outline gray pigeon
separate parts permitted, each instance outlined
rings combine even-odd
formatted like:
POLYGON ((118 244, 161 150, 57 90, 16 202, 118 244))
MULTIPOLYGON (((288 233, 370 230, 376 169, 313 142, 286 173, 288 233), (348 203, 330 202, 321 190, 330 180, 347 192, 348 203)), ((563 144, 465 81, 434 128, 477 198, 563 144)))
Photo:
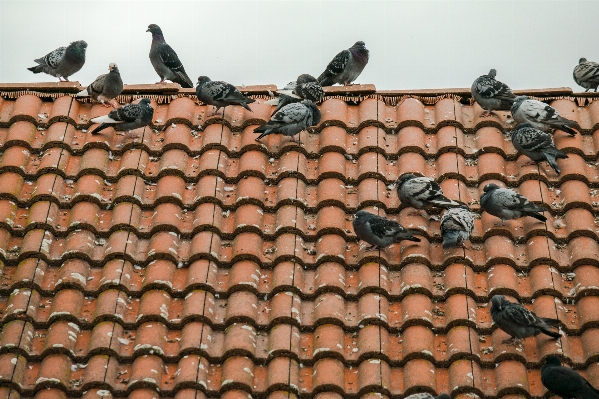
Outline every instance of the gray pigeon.
POLYGON ((31 71, 35 74, 43 72, 52 76, 58 77, 60 81, 69 81, 68 77, 79 71, 84 66, 87 44, 84 40, 73 42, 66 47, 60 47, 41 58, 34 60, 38 65, 27 69, 31 71))
POLYGON ((514 119, 518 124, 523 123, 529 123, 534 127, 545 132, 551 129, 558 129, 566 132, 574 136, 577 132, 571 128, 581 129, 577 122, 561 117, 557 111, 552 107, 542 102, 531 99, 527 96, 517 96, 511 108, 511 113, 514 119))
POLYGON ((443 248, 445 249, 459 247, 466 248, 465 243, 470 237, 474 227, 474 220, 472 214, 466 205, 462 204, 460 207, 448 209, 442 216, 440 224, 442 237, 443 237, 443 248))
POLYGON ((297 79, 297 81, 291 82, 282 90, 278 91, 279 95, 278 99, 267 101, 266 104, 277 105, 276 109, 272 113, 273 115, 286 105, 292 103, 301 101, 303 99, 307 99, 315 103, 321 102, 324 97, 324 90, 314 77, 308 74, 302 74, 297 79))
POLYGON ((284 135, 289 136, 295 141, 293 136, 306 129, 310 126, 316 125, 320 122, 321 114, 317 106, 311 100, 302 100, 301 102, 289 104, 285 106, 280 110, 266 123, 255 129, 254 132, 262 134, 255 139, 258 141, 265 136, 274 133, 280 133, 284 135))
POLYGON ((551 167, 555 170, 558 175, 560 171, 555 159, 565 159, 569 157, 562 151, 558 150, 555 146, 551 135, 536 129, 527 123, 517 125, 512 134, 512 142, 515 148, 522 153, 532 159, 533 164, 543 161, 547 161, 551 167))
POLYGON ((533 336, 543 333, 556 339, 561 337, 560 333, 551 331, 551 328, 555 328, 561 322, 557 319, 545 318, 540 318, 520 304, 508 301, 503 295, 494 295, 491 300, 491 306, 490 311, 493 322, 502 330, 511 336, 511 338, 503 341, 503 343, 514 343, 514 341, 533 336))
MULTIPOLYGON (((207 76, 199 76, 196 88, 196 94, 199 100, 205 103, 216 107, 215 114, 220 108, 232 105, 239 105, 251 112, 253 112, 247 104, 255 102, 255 100, 244 96, 236 87, 226 82, 220 81, 211 81, 207 76)), ((224 108, 223 110, 223 118, 224 116, 224 108)))
POLYGON ((427 177, 419 177, 411 173, 408 173, 401 176, 398 180, 397 184, 398 196, 401 201, 416 209, 441 208, 460 207, 460 203, 449 199, 445 197, 439 184, 432 179, 427 177))
POLYGON ((360 75, 369 60, 369 52, 365 47, 364 41, 357 41, 352 47, 337 54, 329 64, 323 73, 317 79, 321 86, 331 86, 336 83, 344 85, 349 85, 360 75))
POLYGON ((517 219, 526 216, 530 216, 543 222, 547 220, 545 216, 537 212, 545 212, 544 208, 530 202, 528 199, 512 190, 505 188, 501 188, 495 184, 491 183, 485 186, 483 195, 480 198, 480 204, 483 210, 492 215, 501 218, 501 226, 504 220, 508 220, 517 219))
POLYGON ((447 394, 441 394, 437 396, 433 396, 432 394, 422 392, 424 393, 416 393, 408 396, 403 399, 451 399, 451 396, 447 394))
POLYGON ((89 96, 95 100, 101 102, 104 106, 108 106, 112 105, 113 108, 118 108, 118 103, 114 100, 123 90, 123 83, 117 65, 114 63, 109 63, 109 73, 98 76, 95 81, 90 84, 86 89, 78 93, 76 97, 84 97, 89 96))
POLYGON ((355 215, 353 226, 357 237, 371 245, 366 250, 368 251, 387 247, 394 243, 397 243, 403 240, 418 242, 422 241, 413 235, 419 234, 418 230, 412 229, 406 229, 397 222, 368 212, 360 209, 355 215))
POLYGON ((496 69, 491 69, 487 75, 483 75, 477 78, 473 83, 471 89, 472 96, 476 101, 485 111, 481 116, 482 117, 490 116, 493 112, 495 110, 509 111, 516 97, 507 85, 495 79, 496 73, 496 69))
POLYGON ((560 396, 564 399, 599 399, 599 390, 595 388, 582 376, 574 370, 570 368, 562 366, 559 356, 553 355, 549 355, 546 359, 545 363, 541 368, 541 380, 544 386, 550 391, 560 396))
POLYGON ((117 131, 128 131, 147 126, 152 120, 154 110, 149 99, 143 98, 138 104, 127 104, 121 107, 111 111, 108 115, 97 117, 92 119, 91 122, 100 124, 97 128, 90 132, 93 134, 97 134, 102 130, 110 126, 111 126, 117 131))
POLYGON ((576 83, 586 89, 585 92, 587 92, 591 89, 594 89, 594 92, 597 92, 597 88, 599 85, 599 64, 595 62, 589 61, 585 58, 581 58, 578 65, 574 69, 573 73, 573 77, 576 83))
POLYGON ((182 63, 174 50, 166 43, 160 27, 155 24, 150 24, 146 32, 152 32, 152 42, 149 55, 150 60, 156 72, 161 79, 159 83, 169 80, 179 84, 184 88, 193 88, 193 83, 186 73, 182 63))

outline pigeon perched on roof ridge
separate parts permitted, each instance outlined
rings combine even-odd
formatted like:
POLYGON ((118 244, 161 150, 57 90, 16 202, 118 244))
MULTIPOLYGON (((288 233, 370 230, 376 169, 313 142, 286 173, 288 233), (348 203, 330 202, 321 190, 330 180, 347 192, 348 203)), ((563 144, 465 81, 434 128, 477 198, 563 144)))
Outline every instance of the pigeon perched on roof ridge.
POLYGON ((258 141, 268 134, 279 133, 291 137, 295 141, 294 136, 304 130, 311 126, 316 125, 320 122, 321 117, 321 113, 317 106, 310 100, 302 100, 301 102, 288 104, 281 109, 266 123, 253 130, 261 135, 255 139, 258 141))
POLYGON ((294 102, 298 102, 303 99, 307 99, 315 103, 321 102, 324 97, 324 90, 314 77, 308 74, 302 74, 296 79, 298 80, 289 83, 281 90, 276 92, 280 95, 279 96, 276 101, 268 101, 265 103, 277 106, 271 115, 273 115, 286 105, 294 102))
POLYGON ((158 83, 163 83, 166 79, 179 84, 184 88, 193 88, 193 83, 186 73, 182 63, 176 53, 171 46, 166 43, 165 39, 160 27, 155 24, 150 24, 146 32, 152 32, 152 41, 149 56, 151 62, 156 72, 161 79, 158 83))
POLYGON ((396 181, 398 194, 400 201, 416 209, 420 209, 439 208, 444 209, 454 207, 458 207, 462 204, 444 196, 443 192, 440 186, 434 179, 423 176, 417 176, 411 173, 406 173, 396 181))
POLYGON ((97 134, 104 129, 111 126, 117 131, 128 131, 147 126, 152 120, 154 110, 149 99, 144 98, 136 104, 127 104, 119 108, 112 110, 109 114, 91 119, 91 122, 101 124, 90 133, 92 134, 97 134))
POLYGON ((473 97, 476 101, 485 111, 479 117, 486 117, 491 115, 496 110, 509 111, 516 97, 507 85, 495 79, 496 75, 496 69, 491 69, 487 75, 482 75, 474 81, 471 87, 471 92, 473 97))
MULTIPOLYGON (((244 96, 235 86, 223 81, 213 81, 206 76, 199 76, 196 88, 196 94, 199 100, 205 103, 216 107, 214 114, 221 108, 225 108, 230 105, 239 105, 251 112, 253 112, 247 104, 255 102, 254 99, 244 96)), ((223 118, 224 116, 224 109, 223 110, 223 118)))
POLYGON ((68 77, 79 71, 85 63, 85 59, 87 44, 84 40, 81 40, 70 43, 67 47, 60 47, 54 50, 42 57, 34 60, 38 65, 27 69, 36 74, 43 72, 52 76, 58 77, 60 81, 69 81, 68 77))
POLYGON ((530 216, 543 222, 548 219, 539 213, 546 211, 543 207, 536 205, 523 196, 508 188, 501 188, 497 185, 493 183, 489 183, 483 188, 484 192, 480 199, 481 208, 488 213, 501 219, 501 226, 504 220, 511 220, 526 216, 530 216))
POLYGON ((594 89, 594 92, 597 92, 597 88, 599 85, 599 63, 589 61, 585 58, 580 58, 578 66, 577 64, 573 71, 573 77, 576 83, 585 89, 587 93, 590 89, 594 89))
POLYGON ((461 207, 449 208, 443 214, 440 223, 441 233, 443 240, 443 248, 445 249, 459 247, 466 248, 465 243, 469 239, 474 227, 474 220, 471 212, 465 203, 460 206, 461 207))
POLYGON ((562 366, 560 359, 557 355, 548 355, 541 369, 541 379, 542 383, 547 389, 555 394, 560 396, 565 399, 575 398, 578 399, 599 399, 599 390, 591 385, 585 378, 574 370, 570 368, 562 366))
POLYGON ((123 92, 123 83, 116 63, 109 63, 109 73, 100 75, 85 89, 76 95, 78 97, 82 97, 89 96, 95 100, 101 102, 105 107, 111 105, 116 109, 118 105, 114 99, 123 92), (105 105, 105 101, 109 103, 109 105, 105 105))
POLYGON ((542 161, 547 161, 559 176, 561 172, 557 164, 556 159, 568 159, 567 154, 556 148, 551 135, 535 128, 530 123, 520 123, 512 132, 512 143, 517 150, 531 159, 533 165, 542 161))
POLYGON ((349 85, 360 75, 369 60, 369 52, 365 47, 364 41, 358 41, 351 47, 338 53, 328 65, 323 73, 317 79, 321 86, 331 86, 337 83, 344 85, 349 85))
POLYGON ((355 215, 353 222, 353 227, 357 237, 371 245, 367 250, 371 250, 388 247, 392 244, 405 240, 420 242, 421 240, 414 236, 420 232, 415 229, 406 229, 397 222, 371 213, 364 210, 359 210, 355 215))
POLYGON ((578 133, 574 129, 581 129, 577 122, 563 117, 551 106, 539 101, 531 99, 527 96, 517 96, 511 108, 511 113, 516 123, 529 123, 534 127, 543 131, 547 131, 551 129, 559 129, 571 135, 578 133))

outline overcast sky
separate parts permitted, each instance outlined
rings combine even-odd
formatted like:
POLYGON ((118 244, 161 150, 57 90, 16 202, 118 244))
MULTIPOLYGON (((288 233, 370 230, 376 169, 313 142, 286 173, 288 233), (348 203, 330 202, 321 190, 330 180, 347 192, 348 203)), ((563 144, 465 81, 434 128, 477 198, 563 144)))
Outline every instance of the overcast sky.
POLYGON ((34 60, 54 49, 82 39, 88 43, 86 65, 70 78, 87 85, 100 74, 106 73, 110 62, 117 62, 125 83, 156 83, 159 79, 148 59, 152 34, 145 32, 150 23, 161 25, 166 40, 177 52, 193 82, 201 75, 238 85, 275 84, 281 87, 304 72, 318 76, 335 55, 358 40, 363 40, 370 51, 370 62, 355 83, 374 83, 378 89, 409 89, 469 87, 475 78, 493 68, 498 70, 498 78, 514 89, 570 86, 576 91, 581 90, 572 79, 572 71, 581 56, 599 62, 598 32, 599 1, 355 1, 124 1, 19 1, 0 0, 0 82, 54 82, 56 78, 43 74, 35 75, 25 68, 35 65, 34 60))

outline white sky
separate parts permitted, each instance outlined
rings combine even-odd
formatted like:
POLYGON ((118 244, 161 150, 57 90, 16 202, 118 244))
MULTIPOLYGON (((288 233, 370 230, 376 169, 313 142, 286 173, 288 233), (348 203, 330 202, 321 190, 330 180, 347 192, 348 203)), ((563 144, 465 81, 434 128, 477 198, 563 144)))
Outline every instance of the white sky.
POLYGON ((599 1, 325 1, 107 1, 52 1, 0 0, 0 82, 55 82, 56 78, 43 74, 36 75, 25 69, 35 65, 33 60, 56 48, 82 38, 88 43, 87 60, 84 68, 69 79, 87 85, 100 74, 106 73, 110 62, 117 62, 125 84, 154 83, 160 80, 147 59, 152 35, 145 32, 150 23, 161 25, 166 40, 177 52, 193 82, 202 74, 237 85, 277 84, 280 88, 303 72, 318 76, 335 54, 362 39, 370 51, 370 62, 355 83, 374 83, 378 89, 409 89, 469 87, 475 78, 493 68, 497 68, 499 79, 514 89, 570 86, 576 91, 581 90, 572 79, 572 71, 581 56, 599 62, 598 32, 599 1))

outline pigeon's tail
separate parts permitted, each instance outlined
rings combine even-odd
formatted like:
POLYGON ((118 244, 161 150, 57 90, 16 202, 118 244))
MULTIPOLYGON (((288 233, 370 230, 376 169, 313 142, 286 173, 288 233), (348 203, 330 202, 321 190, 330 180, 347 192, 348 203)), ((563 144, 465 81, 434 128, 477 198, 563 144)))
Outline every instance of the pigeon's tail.
POLYGON ((37 74, 43 72, 43 65, 38 65, 33 67, 27 68, 27 69, 35 74, 37 74))
POLYGON ((91 134, 97 134, 101 131, 110 126, 110 124, 106 123, 101 123, 97 128, 91 131, 91 134))
POLYGON ((179 84, 182 88, 194 88, 193 84, 191 80, 184 71, 174 71, 177 77, 177 79, 172 81, 179 84))
POLYGON ((125 121, 121 121, 113 119, 107 115, 103 115, 105 116, 101 116, 91 119, 91 122, 96 123, 104 123, 113 124, 122 123, 125 121))
POLYGON ((551 318, 541 318, 542 321, 546 324, 550 326, 556 326, 560 324, 560 320, 551 318))
POLYGON ((460 203, 449 199, 442 195, 438 195, 431 199, 431 203, 440 208, 451 208, 460 207, 461 205, 460 203))
POLYGON ((420 238, 415 237, 416 234, 420 234, 419 230, 413 229, 405 229, 407 230, 403 231, 395 236, 395 241, 398 242, 405 240, 416 242, 421 242, 420 238))
POLYGON ((560 170, 557 164, 556 159, 564 159, 568 158, 567 154, 562 151, 555 149, 544 152, 545 153, 545 157, 550 166, 554 169, 557 174, 560 174, 560 170))
POLYGON ((280 101, 280 97, 277 97, 270 100, 266 101, 265 100, 265 104, 272 105, 278 105, 280 101))
POLYGON ((564 118, 560 118, 559 123, 556 124, 555 127, 573 136, 577 134, 577 129, 578 130, 581 130, 581 128, 577 122, 564 118))
POLYGON ((91 95, 89 94, 87 89, 85 89, 76 94, 76 97, 86 97, 91 95))
POLYGON ((548 329, 544 328, 541 327, 541 332, 553 338, 557 339, 561 337, 561 335, 559 332, 555 332, 548 329))
POLYGON ((267 123, 264 124, 258 127, 253 131, 256 133, 262 133, 254 140, 258 141, 264 137, 272 133, 273 131, 273 129, 267 123))
POLYGON ((240 105, 245 109, 251 112, 253 112, 249 106, 248 107, 247 103, 252 103, 256 101, 253 99, 248 98, 246 102, 241 102, 240 105))
POLYGON ((324 87, 325 86, 330 86, 334 85, 333 76, 330 76, 326 74, 326 71, 319 76, 317 80, 320 85, 324 87))
POLYGON ((540 221, 544 222, 548 219, 545 216, 535 211, 527 210, 528 211, 523 211, 523 213, 524 215, 532 217, 540 221))

